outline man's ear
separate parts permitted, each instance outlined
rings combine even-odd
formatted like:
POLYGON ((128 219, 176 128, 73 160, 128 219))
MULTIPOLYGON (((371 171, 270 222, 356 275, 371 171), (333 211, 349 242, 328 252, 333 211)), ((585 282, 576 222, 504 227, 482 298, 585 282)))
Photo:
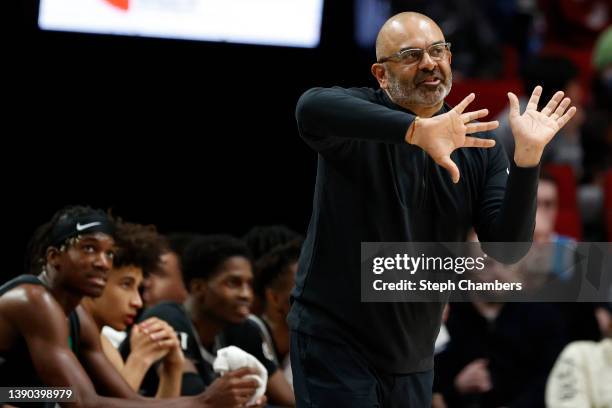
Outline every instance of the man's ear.
POLYGON ((382 89, 386 89, 388 85, 387 77, 386 68, 384 64, 378 63, 374 63, 371 67, 371 72, 374 77, 375 77, 379 84, 382 89))
POLYGON ((197 298, 205 296, 207 291, 207 283, 205 279, 199 278, 195 278, 190 281, 189 286, 189 291, 193 297, 197 298))
POLYGON ((266 288, 264 293, 266 304, 272 307, 273 308, 275 308, 278 301, 276 294, 272 289, 268 288, 266 288))
POLYGON ((54 269, 58 269, 60 262, 61 252, 58 248, 54 247, 48 247, 46 251, 45 256, 46 263, 50 264, 54 269))

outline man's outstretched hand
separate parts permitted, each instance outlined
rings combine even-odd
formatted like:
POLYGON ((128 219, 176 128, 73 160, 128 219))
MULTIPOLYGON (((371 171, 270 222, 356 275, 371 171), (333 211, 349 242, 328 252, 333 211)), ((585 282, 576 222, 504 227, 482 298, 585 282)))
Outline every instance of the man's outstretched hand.
POLYGON ((576 113, 576 107, 568 108, 571 102, 570 98, 563 98, 564 94, 561 90, 556 92, 549 102, 541 111, 536 110, 542 92, 542 87, 537 85, 533 91, 525 111, 521 116, 518 99, 516 95, 510 92, 508 96, 510 103, 509 121, 515 141, 514 161, 518 167, 532 167, 538 165, 545 147, 555 135, 576 113))
MULTIPOLYGON (((466 135, 475 133, 492 130, 500 126, 497 121, 473 123, 470 122, 488 115, 488 109, 463 113, 467 106, 475 99, 475 95, 471 93, 449 112, 429 118, 420 118, 414 130, 411 142, 420 147, 440 166, 448 170, 454 183, 458 183, 460 176, 459 169, 453 161, 450 156, 453 151, 462 147, 470 147, 489 148, 495 146, 495 141, 490 139, 482 139, 466 135)), ((412 130, 414 123, 409 127, 406 137, 407 142, 412 130)))

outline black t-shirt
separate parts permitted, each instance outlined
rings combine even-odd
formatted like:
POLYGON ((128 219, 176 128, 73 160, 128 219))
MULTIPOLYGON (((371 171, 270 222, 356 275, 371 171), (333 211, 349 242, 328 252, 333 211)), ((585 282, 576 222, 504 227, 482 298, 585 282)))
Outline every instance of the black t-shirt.
MULTIPOLYGON (((481 242, 531 242, 535 217, 537 184, 539 168, 521 168, 509 163, 501 143, 492 148, 460 148, 450 155, 460 170, 461 178, 458 184, 453 184, 447 170, 439 166, 421 148, 405 143, 405 135, 415 115, 393 103, 381 89, 313 88, 300 97, 296 110, 299 133, 306 143, 319 154, 312 215, 300 259, 288 322, 291 329, 330 340, 353 344, 377 369, 390 373, 409 373, 432 369, 434 344, 440 326, 443 303, 361 302, 361 242, 464 242, 468 232, 473 225, 481 242)), ((483 244, 485 252, 499 260, 512 261, 525 254, 499 253, 483 244)), ((475 137, 495 138, 490 134, 479 133, 475 137)), ((445 113, 450 107, 444 106, 437 114, 445 113)))
MULTIPOLYGON (((186 358, 192 361, 197 370, 199 375, 187 373, 183 375, 183 381, 180 395, 194 395, 203 391, 216 377, 212 365, 217 349, 232 345, 236 346, 256 357, 266 368, 270 376, 278 369, 277 365, 270 359, 265 356, 262 335, 256 324, 247 320, 243 323, 228 326, 215 338, 214 350, 207 350, 202 347, 195 332, 189 316, 185 308, 180 304, 173 302, 163 302, 147 310, 140 316, 139 322, 151 317, 156 317, 165 321, 175 329, 181 343, 181 347, 186 358)), ((141 393, 148 396, 154 396, 157 391, 159 380, 156 371, 157 367, 152 367, 148 372, 141 387, 141 393)), ((119 348, 124 359, 129 355, 129 335, 119 348)))
MULTIPOLYGON (((0 386, 5 387, 42 387, 46 386, 39 377, 36 371, 30 355, 26 340, 21 336, 10 350, 0 350, 0 386)), ((69 330, 69 346, 78 358, 78 347, 80 335, 80 323, 76 311, 72 311, 68 318, 69 330)), ((48 289, 45 284, 35 276, 31 275, 20 275, 0 286, 0 296, 21 285, 28 284, 33 284, 40 285, 48 289)), ((19 407, 54 407, 54 403, 12 403, 10 404, 19 407)))

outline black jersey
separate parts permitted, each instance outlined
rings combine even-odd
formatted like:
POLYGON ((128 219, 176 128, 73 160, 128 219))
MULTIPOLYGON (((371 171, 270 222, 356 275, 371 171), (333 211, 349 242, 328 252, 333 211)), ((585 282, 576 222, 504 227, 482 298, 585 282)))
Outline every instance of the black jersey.
MULTIPOLYGON (((7 387, 17 387, 21 386, 34 387, 41 387, 45 385, 39 377, 34 367, 27 344, 24 338, 20 337, 10 350, 0 350, 0 386, 7 387)), ((0 286, 0 297, 11 290, 21 285, 28 284, 34 284, 43 286, 48 289, 44 283, 35 276, 31 275, 21 275, 0 286)), ((78 356, 78 349, 80 329, 80 323, 76 310, 71 312, 68 319, 69 325, 69 344, 73 352, 78 356)), ((11 405, 22 407, 52 407, 56 404, 50 403, 11 403, 11 405)))
MULTIPOLYGON (((232 345, 236 346, 256 357, 264 365, 270 377, 278 368, 265 348, 265 344, 260 330, 256 324, 248 320, 242 323, 228 326, 215 338, 215 343, 212 350, 204 348, 199 340, 187 311, 182 305, 174 302, 163 302, 143 312, 140 318, 139 322, 151 317, 156 317, 167 322, 177 333, 185 358, 191 360, 199 374, 184 374, 181 390, 181 395, 194 395, 203 391, 216 377, 213 368, 213 363, 218 349, 232 345)), ((152 396, 156 394, 159 382, 156 372, 156 367, 152 367, 148 372, 141 386, 141 393, 148 396, 152 396)), ((130 352, 129 335, 119 348, 125 360, 130 352)))

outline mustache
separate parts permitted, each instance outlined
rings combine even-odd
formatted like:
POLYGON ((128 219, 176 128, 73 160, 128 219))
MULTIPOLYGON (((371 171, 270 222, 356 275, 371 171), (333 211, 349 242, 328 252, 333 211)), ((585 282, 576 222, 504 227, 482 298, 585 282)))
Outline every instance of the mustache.
POLYGON ((445 78, 439 70, 436 70, 432 71, 419 71, 416 75, 414 79, 414 84, 418 84, 422 82, 427 78, 431 78, 432 77, 436 79, 440 79, 441 82, 444 82, 445 78))

